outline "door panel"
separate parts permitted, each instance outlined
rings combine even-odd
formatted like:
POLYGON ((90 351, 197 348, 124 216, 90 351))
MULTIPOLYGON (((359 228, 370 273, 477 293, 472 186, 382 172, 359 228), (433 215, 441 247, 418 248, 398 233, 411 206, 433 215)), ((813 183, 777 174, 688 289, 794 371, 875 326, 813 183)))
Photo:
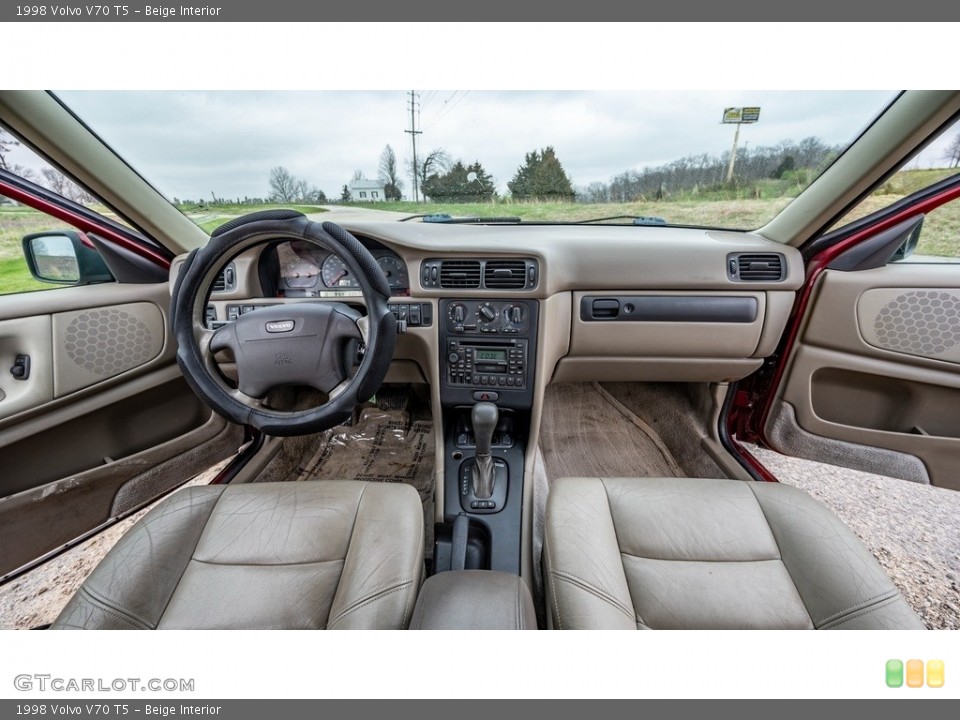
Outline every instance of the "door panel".
POLYGON ((236 451, 243 442, 243 429, 215 415, 190 391, 174 361, 175 347, 168 320, 169 288, 168 283, 113 283, 0 296, 0 549, 0 578, 100 526, 135 510, 236 451), (31 357, 30 377, 16 380, 8 371, 18 353, 31 357))
POLYGON ((818 279, 802 329, 764 430, 769 442, 782 452, 960 490, 960 333, 960 265, 944 264, 893 264, 865 271, 825 270, 818 279))

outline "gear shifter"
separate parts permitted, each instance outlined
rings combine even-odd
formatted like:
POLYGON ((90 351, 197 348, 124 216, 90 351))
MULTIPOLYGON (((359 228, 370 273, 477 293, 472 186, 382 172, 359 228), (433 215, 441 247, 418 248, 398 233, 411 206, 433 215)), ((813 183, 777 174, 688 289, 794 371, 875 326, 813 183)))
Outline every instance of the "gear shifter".
POLYGON ((476 454, 473 468, 472 487, 475 497, 479 499, 489 499, 493 493, 495 477, 495 470, 492 455, 491 447, 493 435, 499 420, 499 410, 495 404, 488 402, 478 402, 473 406, 471 414, 471 422, 475 439, 476 454))

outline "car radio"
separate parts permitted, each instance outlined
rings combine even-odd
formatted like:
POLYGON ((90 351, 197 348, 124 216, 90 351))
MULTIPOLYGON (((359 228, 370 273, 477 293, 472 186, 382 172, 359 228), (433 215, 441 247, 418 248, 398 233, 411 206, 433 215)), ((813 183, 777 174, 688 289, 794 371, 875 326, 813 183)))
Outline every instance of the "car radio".
POLYGON ((481 299, 442 300, 440 310, 442 337, 441 368, 445 398, 450 401, 464 403, 486 400, 521 407, 532 388, 532 365, 535 357, 537 302, 527 300, 481 299))
POLYGON ((447 342, 446 378, 449 385, 481 386, 525 389, 527 382, 527 351, 528 347, 526 339, 513 339, 505 342, 497 341, 460 339, 450 338, 447 342))

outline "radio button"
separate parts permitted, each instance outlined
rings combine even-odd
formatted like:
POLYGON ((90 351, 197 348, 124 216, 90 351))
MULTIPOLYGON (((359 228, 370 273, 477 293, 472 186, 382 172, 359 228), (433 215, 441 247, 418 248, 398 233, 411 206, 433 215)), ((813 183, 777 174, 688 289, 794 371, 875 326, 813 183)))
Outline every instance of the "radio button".
POLYGON ((459 362, 461 358, 460 358, 459 354, 455 352, 451 352, 448 357, 448 361, 451 363, 455 363, 459 362))

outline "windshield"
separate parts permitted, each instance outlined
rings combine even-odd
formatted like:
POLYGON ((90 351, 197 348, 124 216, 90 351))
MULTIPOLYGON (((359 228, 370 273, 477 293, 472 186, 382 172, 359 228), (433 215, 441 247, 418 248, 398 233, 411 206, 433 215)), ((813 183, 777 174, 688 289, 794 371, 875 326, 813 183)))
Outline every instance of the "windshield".
POLYGON ((275 204, 317 213, 334 204, 354 207, 378 219, 441 221, 463 218, 507 222, 586 222, 684 225, 753 230, 769 221, 818 176, 894 97, 892 91, 801 91, 632 92, 419 90, 371 92, 57 92, 58 96, 130 164, 191 219, 208 232, 232 217, 275 204))

